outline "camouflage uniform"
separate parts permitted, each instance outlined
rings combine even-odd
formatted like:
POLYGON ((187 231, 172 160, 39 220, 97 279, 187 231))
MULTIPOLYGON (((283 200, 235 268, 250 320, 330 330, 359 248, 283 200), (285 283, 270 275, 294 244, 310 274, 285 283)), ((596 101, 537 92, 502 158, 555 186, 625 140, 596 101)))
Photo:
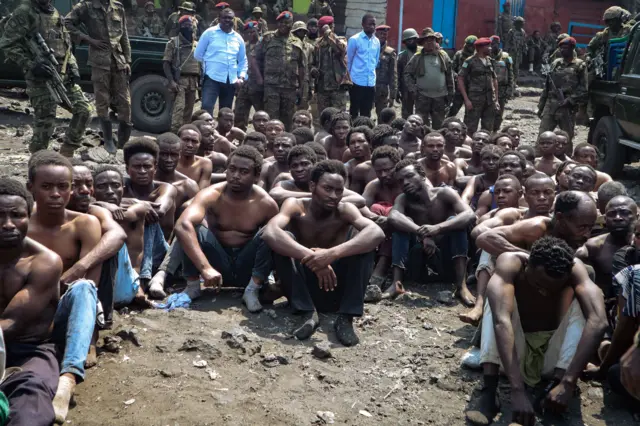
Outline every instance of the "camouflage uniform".
POLYGON ((416 112, 423 118, 425 125, 430 126, 435 129, 439 130, 446 115, 446 111, 454 92, 454 87, 452 65, 448 55, 442 50, 437 50, 432 53, 428 53, 423 51, 414 55, 405 68, 404 75, 407 90, 413 94, 415 100, 416 112), (426 69, 426 61, 433 61, 432 66, 439 67, 445 78, 445 90, 444 95, 424 92, 419 86, 420 79, 425 77, 426 69))
POLYGON ((398 55, 397 64, 397 71, 398 89, 402 97, 402 117, 406 119, 410 115, 414 114, 414 106, 415 100, 412 93, 408 91, 404 78, 404 71, 408 63, 414 55, 415 53, 406 48, 398 55))
POLYGON ((497 76, 498 84, 498 100, 500 108, 495 115, 495 124, 492 129, 487 130, 499 131, 501 125, 503 120, 503 116, 506 103, 512 96, 513 86, 514 82, 513 63, 512 59, 508 53, 501 50, 498 53, 492 56, 495 66, 495 72, 497 76))
POLYGON ((350 81, 346 65, 346 54, 347 40, 343 37, 338 37, 333 33, 327 37, 318 38, 316 43, 313 66, 318 72, 316 91, 317 107, 319 113, 331 106, 343 111, 346 107, 346 86, 350 81))
POLYGON ((510 12, 502 12, 498 17, 497 23, 496 34, 501 38, 499 39, 504 40, 507 35, 513 27, 513 21, 512 16, 510 12))
POLYGON ((471 111, 466 110, 464 120, 468 130, 468 134, 474 134, 478 129, 478 123, 482 120, 482 129, 491 129, 495 124, 495 98, 493 90, 493 79, 497 79, 494 67, 493 60, 489 57, 486 58, 486 65, 477 55, 473 55, 464 62, 459 75, 463 77, 468 97, 473 106, 471 111))
MULTIPOLYGON (((587 62, 600 55, 604 64, 603 69, 606 69, 606 65, 608 61, 608 46, 609 40, 624 37, 629 35, 631 31, 631 27, 627 25, 623 25, 617 33, 613 33, 609 27, 605 28, 604 30, 597 33, 589 43, 587 50, 587 62)), ((596 69, 590 66, 589 75, 590 82, 596 77, 596 69)))
POLYGON ((173 102, 171 129, 172 133, 177 133, 179 129, 183 124, 190 123, 200 79, 200 66, 197 60, 192 56, 198 43, 195 41, 189 41, 180 34, 176 37, 170 39, 166 46, 163 59, 171 64, 172 69, 180 68, 180 78, 176 82, 178 85, 178 90, 175 94, 173 102), (179 51, 177 56, 176 44, 179 43, 179 51))
POLYGON ((111 48, 107 50, 102 50, 89 46, 88 64, 92 69, 92 77, 97 115, 105 119, 109 118, 109 108, 111 104, 115 105, 119 121, 131 124, 131 104, 129 84, 129 76, 131 60, 131 51, 126 24, 125 11, 122 4, 114 0, 110 0, 109 6, 106 10, 100 0, 89 0, 76 4, 65 19, 65 24, 72 35, 82 32, 79 25, 84 24, 90 37, 97 40, 106 41, 110 44, 111 48))
POLYGON ((307 95, 299 85, 299 74, 304 74, 307 67, 306 57, 302 41, 293 35, 282 36, 275 32, 267 32, 257 44, 255 54, 258 66, 262 73, 264 81, 264 96, 265 110, 271 118, 279 119, 284 123, 287 130, 291 128, 292 120, 296 107, 298 92, 303 97, 307 95))
POLYGON ((396 50, 386 45, 381 45, 380 57, 376 69, 375 104, 376 113, 378 116, 383 109, 392 105, 395 100, 397 93, 397 55, 396 50))
POLYGON ((522 57, 526 49, 526 33, 523 29, 517 30, 516 28, 512 28, 507 35, 504 44, 504 50, 509 53, 513 60, 514 78, 515 84, 517 87, 517 79, 519 74, 519 70, 522 62, 522 57))
MULTIPOLYGON (((547 61, 551 63, 551 55, 555 52, 558 41, 558 36, 561 34, 550 31, 543 37, 543 42, 545 46, 545 50, 544 55, 546 55, 547 61)), ((543 59, 544 62, 544 56, 543 59)))
POLYGON ((245 130, 249 120, 250 111, 252 106, 257 111, 264 109, 264 87, 257 84, 257 78, 254 71, 254 67, 251 66, 251 62, 255 59, 255 51, 257 44, 252 44, 248 42, 245 45, 247 56, 249 62, 248 73, 248 79, 241 87, 237 94, 235 105, 235 126, 245 130))
MULTIPOLYGON (((474 54, 475 50, 467 50, 464 48, 455 53, 452 60, 452 68, 456 79, 462 68, 463 63, 470 57, 474 54)), ((457 114, 464 104, 464 99, 460 93, 458 89, 457 84, 455 84, 455 91, 452 105, 448 113, 448 117, 456 116, 457 114)))
POLYGON ((586 104, 588 96, 586 63, 582 60, 574 58, 568 65, 562 57, 552 63, 550 72, 539 102, 538 109, 543 112, 539 129, 539 133, 546 131, 552 131, 557 127, 569 133, 571 141, 574 136, 575 115, 577 108, 586 104), (549 82, 550 78, 555 84, 557 89, 563 93, 564 98, 569 100, 569 106, 560 107, 561 101, 549 82))
POLYGON ((335 16, 329 4, 324 0, 311 0, 307 14, 309 18, 314 18, 318 19, 323 16, 335 16))
POLYGON ((258 19, 252 17, 245 20, 245 24, 251 21, 254 21, 258 22, 258 31, 260 35, 262 35, 268 31, 268 24, 266 20, 262 18, 258 19))
POLYGON ((291 11, 292 11, 293 5, 293 0, 276 0, 276 1, 273 7, 273 11, 275 16, 277 16, 282 12, 286 10, 291 11))
POLYGON ((26 43, 29 36, 37 32, 42 36, 48 47, 52 49, 59 64, 57 71, 65 81, 66 93, 72 105, 72 116, 61 151, 67 155, 80 145, 87 125, 91 117, 91 107, 79 86, 66 77, 78 73, 78 67, 75 58, 71 52, 71 40, 63 24, 63 18, 55 8, 53 13, 44 12, 37 3, 33 1, 22 4, 14 11, 12 16, 6 21, 0 45, 8 59, 22 68, 25 75, 27 91, 34 113, 33 135, 29 147, 31 153, 48 148, 49 141, 54 131, 57 105, 46 85, 47 81, 34 77, 31 71, 37 60, 30 52, 26 43), (69 55, 66 70, 61 70, 67 51, 69 55))
POLYGON ((151 16, 146 15, 139 19, 138 24, 136 27, 136 35, 141 36, 147 36, 147 29, 151 37, 155 37, 158 38, 163 36, 164 30, 164 26, 159 16, 155 13, 151 16))
MULTIPOLYGON (((175 37, 179 34, 179 18, 183 15, 181 11, 173 12, 167 19, 165 26, 164 32, 166 36, 170 38, 175 37)), ((207 28, 205 21, 200 15, 196 14, 192 16, 197 20, 197 25, 194 29, 194 37, 198 38, 207 28)))

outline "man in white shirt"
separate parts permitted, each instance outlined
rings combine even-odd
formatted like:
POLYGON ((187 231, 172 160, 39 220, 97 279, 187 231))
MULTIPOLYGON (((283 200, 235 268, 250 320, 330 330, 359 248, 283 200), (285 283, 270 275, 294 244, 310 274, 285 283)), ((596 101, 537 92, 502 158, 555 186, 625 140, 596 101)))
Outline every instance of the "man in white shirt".
POLYGON ((360 115, 370 117, 375 95, 376 73, 375 71, 380 57, 380 43, 378 39, 375 35, 376 23, 376 18, 372 13, 366 13, 362 19, 362 31, 354 35, 348 40, 347 51, 347 65, 353 84, 350 90, 350 113, 353 119, 360 115))
POLYGON ((201 36, 194 54, 195 58, 203 64, 204 80, 202 90, 202 108, 211 114, 219 97, 220 99, 220 108, 231 108, 236 89, 244 83, 248 69, 245 46, 242 36, 233 30, 235 14, 232 9, 226 8, 220 14, 219 25, 207 29, 201 36))

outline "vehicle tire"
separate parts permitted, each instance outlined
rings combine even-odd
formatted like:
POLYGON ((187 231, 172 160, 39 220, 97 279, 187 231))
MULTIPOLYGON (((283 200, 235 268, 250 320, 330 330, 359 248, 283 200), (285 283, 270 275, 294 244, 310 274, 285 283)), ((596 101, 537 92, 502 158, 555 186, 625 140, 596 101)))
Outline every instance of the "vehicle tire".
POLYGON ((172 95, 168 88, 168 82, 166 78, 158 75, 146 75, 135 79, 131 85, 131 100, 132 120, 134 127, 138 130, 157 134, 169 131, 171 125, 172 95))
POLYGON ((591 143, 597 147, 600 153, 598 161, 598 170, 608 174, 613 177, 617 177, 622 173, 625 162, 625 158, 627 153, 627 148, 619 143, 620 133, 618 126, 614 118, 610 116, 606 116, 599 119, 591 135, 591 143))

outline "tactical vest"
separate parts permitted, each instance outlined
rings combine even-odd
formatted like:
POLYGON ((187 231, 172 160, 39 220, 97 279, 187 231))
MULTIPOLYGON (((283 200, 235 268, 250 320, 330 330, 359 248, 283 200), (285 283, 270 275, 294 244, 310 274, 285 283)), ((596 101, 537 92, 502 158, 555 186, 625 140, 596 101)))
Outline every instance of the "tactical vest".
POLYGON ((509 72, 508 67, 508 62, 510 59, 508 54, 502 51, 499 56, 496 58, 494 63, 495 65, 494 69, 497 76, 498 84, 501 86, 506 86, 508 83, 508 76, 509 72))
POLYGON ((67 49, 67 44, 65 39, 64 26, 60 15, 57 10, 54 10, 53 14, 49 15, 44 13, 38 13, 37 26, 38 31, 43 38, 48 47, 54 52, 54 55, 60 64, 63 64, 67 49))

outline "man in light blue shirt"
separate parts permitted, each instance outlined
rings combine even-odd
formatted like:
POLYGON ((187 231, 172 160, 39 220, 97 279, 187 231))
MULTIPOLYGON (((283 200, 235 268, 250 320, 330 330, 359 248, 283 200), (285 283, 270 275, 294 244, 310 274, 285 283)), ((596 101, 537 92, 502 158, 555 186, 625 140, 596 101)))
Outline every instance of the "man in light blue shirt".
POLYGON ((233 30, 235 14, 232 9, 228 8, 221 11, 219 24, 206 30, 201 36, 193 56, 203 64, 204 83, 202 89, 202 108, 212 114, 218 98, 220 98, 220 108, 231 108, 236 90, 243 84, 247 74, 248 67, 244 41, 241 35, 233 30))
POLYGON ((347 65, 353 85, 350 89, 350 113, 353 119, 360 115, 370 117, 375 95, 376 73, 376 68, 379 60, 380 52, 380 43, 375 35, 376 19, 373 14, 367 13, 362 17, 362 31, 354 35, 348 40, 347 51, 347 65))

